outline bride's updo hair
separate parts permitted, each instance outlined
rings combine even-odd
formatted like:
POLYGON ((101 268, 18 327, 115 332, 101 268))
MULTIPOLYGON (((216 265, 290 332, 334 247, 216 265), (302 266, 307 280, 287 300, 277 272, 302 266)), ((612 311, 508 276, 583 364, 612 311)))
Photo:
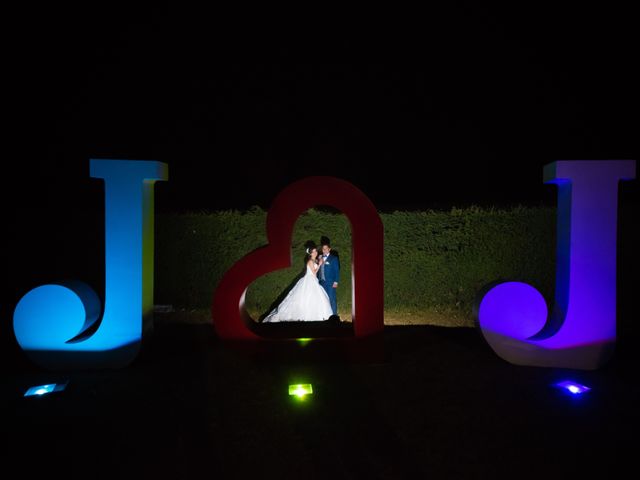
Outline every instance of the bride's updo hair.
POLYGON ((314 249, 317 250, 317 247, 313 241, 308 241, 304 243, 305 249, 305 264, 310 260, 311 256, 311 254, 314 249))

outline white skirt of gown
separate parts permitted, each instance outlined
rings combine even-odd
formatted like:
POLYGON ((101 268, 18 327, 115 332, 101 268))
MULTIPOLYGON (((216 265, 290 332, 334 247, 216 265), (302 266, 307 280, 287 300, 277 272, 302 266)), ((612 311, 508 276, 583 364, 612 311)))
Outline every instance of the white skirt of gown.
POLYGON ((263 322, 302 321, 318 321, 327 320, 333 313, 328 295, 324 289, 319 283, 317 277, 314 275, 309 266, 306 266, 306 273, 295 285, 280 304, 264 318, 263 322))

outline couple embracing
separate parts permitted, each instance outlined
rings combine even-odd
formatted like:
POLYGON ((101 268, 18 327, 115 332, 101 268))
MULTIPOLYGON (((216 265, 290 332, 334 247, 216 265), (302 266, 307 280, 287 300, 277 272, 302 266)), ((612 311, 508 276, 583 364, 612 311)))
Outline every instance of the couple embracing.
POLYGON ((315 245, 311 244, 306 248, 306 268, 304 276, 293 287, 281 303, 264 318, 263 322, 304 321, 318 321, 327 320, 333 316, 337 317, 337 302, 336 291, 339 282, 340 268, 338 257, 331 253, 331 245, 327 238, 323 237, 321 244, 321 256, 315 245))

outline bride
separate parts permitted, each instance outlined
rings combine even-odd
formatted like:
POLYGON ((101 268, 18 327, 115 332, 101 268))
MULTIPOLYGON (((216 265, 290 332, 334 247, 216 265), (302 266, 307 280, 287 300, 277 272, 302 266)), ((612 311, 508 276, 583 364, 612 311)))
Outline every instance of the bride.
POLYGON ((295 285, 280 304, 266 316, 262 322, 305 321, 320 321, 329 319, 333 314, 328 295, 319 283, 317 277, 318 272, 323 261, 321 257, 318 262, 318 252, 316 247, 312 246, 306 249, 306 273, 295 285))

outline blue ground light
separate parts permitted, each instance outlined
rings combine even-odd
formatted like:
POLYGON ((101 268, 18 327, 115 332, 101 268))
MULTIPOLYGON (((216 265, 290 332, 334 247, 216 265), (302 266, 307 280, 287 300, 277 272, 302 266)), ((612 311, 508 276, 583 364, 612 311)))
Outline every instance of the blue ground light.
POLYGON ((50 393, 62 391, 66 388, 68 381, 63 383, 54 383, 35 386, 28 388, 23 397, 36 396, 42 396, 50 393))
POLYGON ((566 380, 568 381, 564 381, 556 383, 555 386, 564 390, 575 396, 580 395, 592 389, 591 388, 581 384, 572 381, 566 380))

